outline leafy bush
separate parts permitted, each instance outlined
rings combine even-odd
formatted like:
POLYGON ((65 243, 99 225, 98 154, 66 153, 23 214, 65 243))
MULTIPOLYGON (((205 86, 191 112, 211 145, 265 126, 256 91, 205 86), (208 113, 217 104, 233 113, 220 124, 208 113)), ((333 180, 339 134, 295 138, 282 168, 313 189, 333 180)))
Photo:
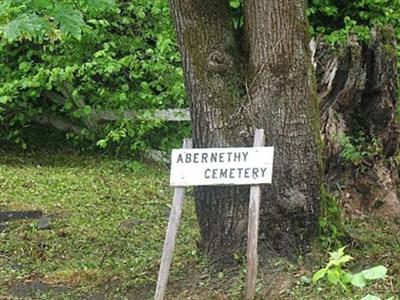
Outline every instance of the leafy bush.
MULTIPOLYGON (((178 140, 188 132, 188 125, 167 124, 158 120, 146 121, 140 118, 155 109, 186 107, 182 71, 166 0, 145 1, 107 0, 3 0, 0 4, 0 121, 0 139, 7 139, 26 147, 24 136, 25 131, 33 122, 62 123, 58 127, 68 131, 67 137, 78 142, 85 139, 102 147, 126 148, 133 150, 142 150, 148 147, 161 147, 170 144, 169 139, 178 140), (97 111, 111 111, 117 114, 129 110, 137 112, 135 120, 124 118, 103 122, 95 118, 97 111)), ((321 34, 333 44, 343 41, 349 32, 356 32, 362 37, 367 37, 372 26, 391 24, 400 39, 400 0, 361 0, 357 1, 309 0, 308 13, 314 34, 321 34)), ((242 0, 231 0, 233 26, 239 30, 243 25, 242 0)))
POLYGON ((322 186, 321 189, 320 212, 319 221, 319 236, 321 244, 324 249, 330 249, 339 247, 343 245, 343 242, 346 235, 346 225, 347 221, 344 217, 344 212, 341 207, 339 199, 333 193, 329 192, 326 186, 322 186))
MULTIPOLYGON (((328 262, 326 266, 317 271, 313 276, 312 280, 314 284, 323 279, 326 278, 330 284, 337 285, 341 286, 344 290, 348 292, 348 286, 351 285, 358 288, 362 289, 366 287, 370 282, 377 280, 386 278, 387 268, 381 265, 364 270, 354 274, 344 269, 346 264, 354 258, 344 253, 345 247, 342 247, 336 251, 330 252, 330 257, 328 262)), ((368 295, 362 299, 380 299, 379 297, 368 295), (375 298, 367 298, 369 297, 377 297, 375 298)))
POLYGON ((78 1, 34 0, 4 0, 0 6, 0 79, 2 83, 0 90, 0 138, 11 140, 24 146, 23 129, 30 125, 32 121, 43 121, 44 116, 55 116, 75 125, 68 136, 75 139, 88 138, 95 141, 102 137, 102 147, 108 142, 117 143, 128 140, 134 150, 146 148, 151 142, 159 146, 162 142, 163 137, 154 138, 154 130, 161 128, 163 133, 169 133, 167 125, 156 120, 145 122, 139 116, 155 109, 185 106, 185 101, 182 74, 166 1, 159 0, 149 1, 82 0, 78 1), (105 123, 93 118, 94 111, 110 111, 117 113, 128 110, 140 112, 136 120, 121 119, 105 123))
POLYGON ((345 162, 349 162, 355 166, 360 166, 368 163, 368 161, 378 156, 383 154, 383 150, 381 145, 378 140, 374 138, 369 142, 367 141, 365 135, 360 131, 356 137, 350 137, 346 135, 342 135, 337 138, 341 147, 340 157, 344 159, 345 162))
POLYGON ((360 38, 367 38, 371 27, 380 26, 392 25, 395 30, 397 38, 400 39, 400 0, 366 0, 348 1, 326 0, 308 0, 309 5, 308 13, 312 28, 313 33, 323 34, 327 40, 334 44, 344 40, 349 32, 353 32, 358 34, 360 38))

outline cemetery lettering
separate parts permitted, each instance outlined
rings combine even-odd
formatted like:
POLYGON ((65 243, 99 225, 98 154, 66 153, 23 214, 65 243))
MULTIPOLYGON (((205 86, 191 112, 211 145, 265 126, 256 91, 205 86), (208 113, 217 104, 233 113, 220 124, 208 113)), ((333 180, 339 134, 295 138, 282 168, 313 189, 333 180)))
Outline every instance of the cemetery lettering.
POLYGON ((226 168, 221 169, 215 168, 213 169, 207 168, 204 173, 204 177, 208 179, 213 178, 211 179, 227 178, 234 179, 239 178, 237 179, 244 178, 251 178, 256 179, 260 177, 264 177, 266 172, 267 168, 226 168))
POLYGON ((190 153, 180 154, 179 153, 176 163, 209 163, 242 162, 246 162, 247 157, 249 152, 224 152, 198 153, 199 152, 192 153, 188 152, 190 153))
POLYGON ((173 150, 171 160, 171 185, 176 186, 205 185, 226 184, 261 184, 270 183, 272 174, 273 147, 255 147, 243 148, 223 148, 189 149, 177 149, 173 150))

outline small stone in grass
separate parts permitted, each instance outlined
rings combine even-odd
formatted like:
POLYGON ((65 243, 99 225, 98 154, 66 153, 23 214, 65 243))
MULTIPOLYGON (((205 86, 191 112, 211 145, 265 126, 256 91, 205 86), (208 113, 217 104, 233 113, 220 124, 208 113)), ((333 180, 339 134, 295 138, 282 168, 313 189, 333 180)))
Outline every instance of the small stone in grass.
POLYGON ((50 229, 50 225, 51 219, 47 216, 43 216, 38 220, 37 227, 38 225, 38 229, 42 230, 46 229, 50 229))

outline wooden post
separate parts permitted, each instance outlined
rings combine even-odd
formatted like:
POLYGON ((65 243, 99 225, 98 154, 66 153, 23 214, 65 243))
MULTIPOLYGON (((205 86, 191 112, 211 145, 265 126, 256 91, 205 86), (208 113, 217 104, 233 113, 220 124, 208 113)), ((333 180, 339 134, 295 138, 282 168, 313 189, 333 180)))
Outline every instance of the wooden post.
MULTIPOLYGON (((245 299, 250 300, 254 299, 255 293, 256 282, 258 263, 258 258, 257 247, 258 241, 259 219, 259 213, 261 190, 259 185, 255 185, 250 188, 249 216, 248 219, 248 233, 247 256, 247 265, 245 287, 245 299)), ((260 147, 264 146, 264 129, 256 129, 255 133, 254 142, 254 147, 260 147)))
MULTIPOLYGON (((169 275, 169 271, 172 260, 172 256, 175 245, 176 237, 180 221, 183 204, 185 189, 184 187, 175 187, 173 201, 168 224, 161 262, 160 268, 158 276, 157 285, 154 300, 163 300, 165 293, 169 275)), ((183 143, 183 148, 187 149, 192 148, 192 139, 185 139, 183 143)))

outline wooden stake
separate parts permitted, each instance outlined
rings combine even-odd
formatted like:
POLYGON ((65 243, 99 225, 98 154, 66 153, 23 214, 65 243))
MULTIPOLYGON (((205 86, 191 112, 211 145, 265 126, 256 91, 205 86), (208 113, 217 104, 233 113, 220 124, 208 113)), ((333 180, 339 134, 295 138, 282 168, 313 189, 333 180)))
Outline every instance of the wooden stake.
MULTIPOLYGON (((258 258, 257 247, 258 241, 259 219, 259 212, 261 192, 260 185, 251 186, 250 191, 249 215, 248 224, 248 233, 247 256, 247 266, 245 286, 245 299, 250 300, 254 299, 255 293, 256 281, 258 265, 258 258)), ((260 147, 264 146, 264 129, 256 129, 255 133, 254 142, 254 147, 260 147)))
MULTIPOLYGON (((161 262, 158 278, 156 290, 154 300, 163 300, 165 293, 168 280, 170 267, 172 260, 173 251, 175 246, 176 237, 180 221, 185 191, 185 187, 175 187, 173 201, 168 224, 161 262)), ((183 143, 183 148, 187 149, 192 148, 192 139, 185 139, 183 143)))

